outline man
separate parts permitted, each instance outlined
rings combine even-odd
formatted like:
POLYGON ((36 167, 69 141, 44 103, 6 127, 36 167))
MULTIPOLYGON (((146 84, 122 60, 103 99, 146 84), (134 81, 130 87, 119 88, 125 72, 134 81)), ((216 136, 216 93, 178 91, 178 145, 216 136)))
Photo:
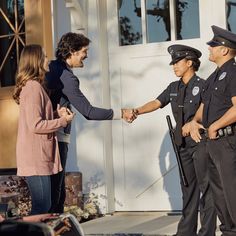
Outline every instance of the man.
MULTIPOLYGON (((179 148, 179 152, 185 174, 189 185, 185 187, 181 180, 181 186, 183 197, 183 201, 182 216, 178 225, 177 236, 215 236, 216 222, 216 215, 211 193, 209 187, 209 182, 207 172, 207 164, 206 159, 201 157, 196 151, 196 144, 192 141, 190 136, 186 137, 182 137, 182 128, 183 124, 189 122, 193 117, 200 103, 204 84, 204 80, 200 79, 196 74, 200 65, 201 52, 194 48, 184 45, 173 45, 168 48, 168 52, 171 54, 172 58, 170 65, 173 65, 173 69, 176 76, 180 78, 179 80, 171 83, 155 100, 151 101, 140 107, 134 109, 136 115, 140 115, 146 113, 154 111, 160 108, 163 108, 170 103, 171 105, 173 114, 176 121, 175 141, 179 148), (200 212, 201 228, 197 234, 198 210, 200 204, 200 212), (200 191, 201 193, 201 200, 200 197, 200 191)), ((188 132, 188 127, 183 130, 185 136, 188 132)))
MULTIPOLYGON (((72 68, 81 68, 84 66, 83 62, 87 57, 90 40, 82 34, 73 33, 69 32, 62 36, 58 44, 56 51, 56 60, 52 61, 49 66, 49 73, 46 74, 47 86, 49 90, 50 96, 54 108, 55 110, 58 104, 70 108, 71 103, 87 120, 106 120, 119 119, 123 118, 129 121, 133 116, 132 112, 128 112, 123 109, 119 110, 105 109, 92 106, 80 89, 80 82, 72 70, 72 68)), ((65 197, 65 171, 68 149, 68 144, 70 140, 70 127, 68 126, 58 132, 59 149, 63 171, 58 174, 52 176, 52 203, 51 212, 63 213, 65 197)))
POLYGON ((208 168, 210 181, 210 185, 212 190, 214 203, 221 223, 220 229, 224 236, 231 236, 236 235, 236 162, 236 129, 235 125, 236 119, 236 65, 234 57, 236 56, 236 34, 221 28, 213 25, 212 28, 214 35, 213 39, 207 43, 209 46, 209 60, 216 64, 217 68, 208 78, 206 82, 205 89, 202 102, 190 125, 190 130, 191 136, 196 142, 200 142, 198 148, 201 155, 208 160, 208 168), (202 122, 203 126, 197 123, 202 122), (202 127, 206 129, 204 133, 202 127))

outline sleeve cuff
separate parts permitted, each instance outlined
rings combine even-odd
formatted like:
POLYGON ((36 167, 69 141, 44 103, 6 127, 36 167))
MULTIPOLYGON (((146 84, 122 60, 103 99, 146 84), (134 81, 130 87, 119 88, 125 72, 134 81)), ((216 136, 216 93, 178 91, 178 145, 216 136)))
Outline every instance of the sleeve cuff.
POLYGON ((116 120, 121 120, 122 116, 122 113, 120 107, 119 109, 117 108, 115 109, 113 109, 113 118, 111 119, 116 120))

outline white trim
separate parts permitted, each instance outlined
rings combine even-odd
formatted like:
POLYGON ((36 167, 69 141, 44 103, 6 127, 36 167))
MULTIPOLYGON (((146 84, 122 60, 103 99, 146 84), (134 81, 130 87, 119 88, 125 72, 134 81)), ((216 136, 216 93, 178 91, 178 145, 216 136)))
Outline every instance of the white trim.
MULTIPOLYGON (((64 0, 65 2, 65 6, 70 10, 71 22, 71 28, 73 32, 81 32, 87 35, 87 25, 88 27, 87 20, 87 11, 86 7, 81 6, 81 2, 78 0, 64 0)), ((87 2, 86 0, 85 2, 87 2)))
POLYGON ((176 11, 174 1, 176 0, 169 0, 170 18, 171 36, 171 41, 175 41, 177 37, 176 32, 176 21, 175 17, 176 15, 176 11))
POLYGON ((141 0, 141 16, 142 32, 142 38, 143 44, 147 44, 147 32, 146 17, 146 6, 145 2, 146 4, 145 0, 141 0))
MULTIPOLYGON (((106 0, 96 0, 97 10, 97 14, 99 46, 99 55, 100 71, 101 83, 102 81, 103 105, 107 108, 111 106, 110 100, 110 90, 109 67, 108 43, 107 32, 107 7, 106 0)), ((103 126, 104 128, 104 163, 105 183, 106 181, 105 188, 105 194, 107 198, 106 205, 106 212, 111 213, 115 211, 114 196, 114 184, 113 161, 112 138, 112 127, 111 122, 104 122, 103 126)))

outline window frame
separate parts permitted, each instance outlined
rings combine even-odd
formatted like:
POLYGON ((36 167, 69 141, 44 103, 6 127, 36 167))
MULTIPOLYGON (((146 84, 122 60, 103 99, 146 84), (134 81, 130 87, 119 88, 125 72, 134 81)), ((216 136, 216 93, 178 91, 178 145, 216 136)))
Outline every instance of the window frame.
MULTIPOLYGON (((141 6, 141 19, 142 39, 142 43, 138 44, 130 45, 120 45, 119 43, 119 47, 135 46, 140 45, 156 44, 161 43, 165 43, 172 42, 177 40, 177 31, 176 27, 177 25, 175 17, 176 17, 176 12, 175 1, 177 0, 169 0, 170 18, 170 31, 171 39, 170 41, 156 42, 148 42, 147 39, 147 30, 146 11, 146 1, 148 0, 140 0, 141 6)), ((201 36, 201 22, 200 18, 201 8, 201 0, 197 0, 199 1, 199 28, 200 34, 198 38, 184 39, 178 41, 189 40, 195 40, 200 38, 201 36)), ((120 38, 120 33, 119 29, 118 30, 118 38, 120 38)), ((117 10, 117 17, 119 17, 118 7, 117 10)), ((119 28, 119 23, 119 19, 117 20, 118 24, 118 28, 119 28)), ((117 5, 117 0, 116 2, 116 7, 117 5)))

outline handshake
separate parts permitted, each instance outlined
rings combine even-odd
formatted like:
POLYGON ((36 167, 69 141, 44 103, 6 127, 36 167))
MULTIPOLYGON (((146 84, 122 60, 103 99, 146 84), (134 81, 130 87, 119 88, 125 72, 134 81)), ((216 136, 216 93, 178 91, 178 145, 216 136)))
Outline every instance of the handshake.
POLYGON ((121 109, 122 113, 122 120, 123 118, 126 122, 131 123, 138 117, 139 113, 137 109, 129 109, 123 108, 125 109, 121 109))

